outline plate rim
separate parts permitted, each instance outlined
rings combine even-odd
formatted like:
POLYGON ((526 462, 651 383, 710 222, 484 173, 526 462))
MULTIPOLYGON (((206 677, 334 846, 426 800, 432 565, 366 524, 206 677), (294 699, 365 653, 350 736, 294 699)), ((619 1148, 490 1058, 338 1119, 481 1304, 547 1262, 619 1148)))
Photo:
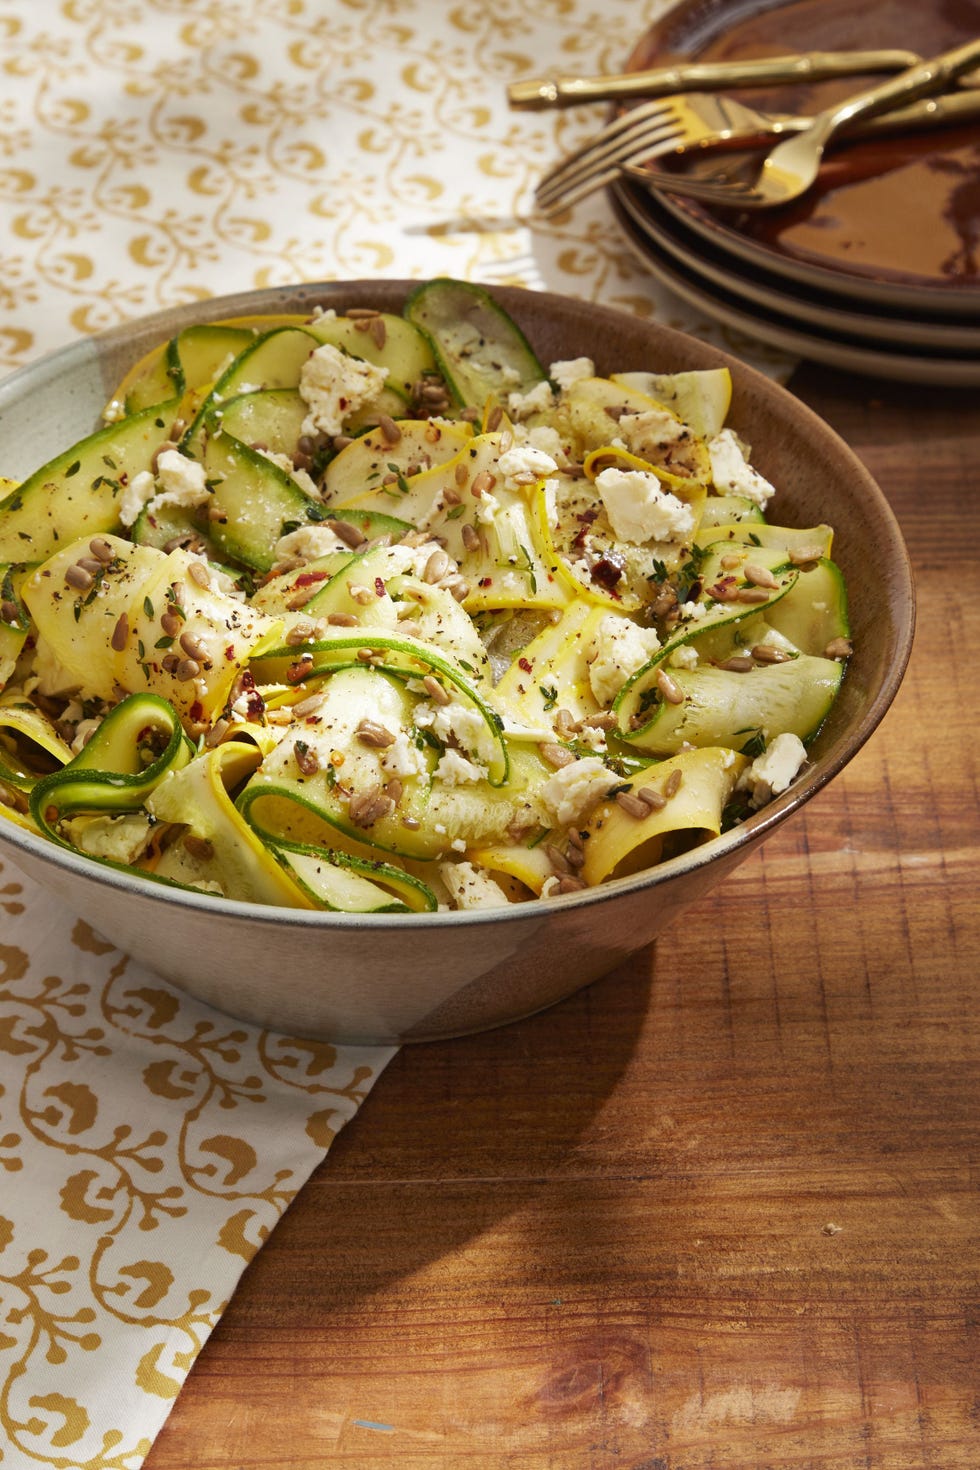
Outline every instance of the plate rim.
POLYGON ((782 351, 873 379, 964 389, 980 387, 980 359, 921 358, 904 353, 891 353, 879 348, 847 344, 832 338, 817 338, 793 321, 784 324, 765 313, 748 307, 737 300, 726 301, 713 286, 690 280, 678 266, 666 266, 636 239, 638 227, 613 194, 611 202, 618 223, 630 248, 659 280, 683 300, 745 336, 757 338, 782 351))
POLYGON ((692 241, 685 238, 685 222, 676 221, 668 210, 666 220, 658 214, 659 197, 655 202, 638 186, 622 179, 608 186, 639 227, 658 246, 666 250, 720 288, 762 307, 821 329, 826 322, 832 331, 868 340, 868 345, 886 349, 908 345, 942 353, 955 362, 960 353, 980 356, 980 320, 974 325, 950 324, 947 330, 962 339, 957 342, 940 340, 947 325, 923 321, 921 317, 872 314, 852 310, 849 303, 826 300, 827 293, 818 293, 822 299, 807 298, 784 290, 782 282, 771 282, 760 267, 752 275, 728 264, 722 251, 709 246, 709 255, 699 248, 695 257, 692 253, 692 241), (883 336, 880 329, 884 323, 888 329, 883 336))

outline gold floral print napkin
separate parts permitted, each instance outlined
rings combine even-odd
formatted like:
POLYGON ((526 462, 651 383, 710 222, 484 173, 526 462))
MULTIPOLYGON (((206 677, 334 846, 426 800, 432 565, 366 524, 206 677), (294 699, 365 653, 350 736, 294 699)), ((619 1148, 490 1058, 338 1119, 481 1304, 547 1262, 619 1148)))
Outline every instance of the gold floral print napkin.
MULTIPOLYGON (((545 168, 599 125, 603 109, 514 114, 506 104, 507 83, 543 71, 617 71, 632 43, 667 0, 497 0, 492 7, 441 0, 74 0, 6 0, 0 7, 0 373, 7 373, 74 338, 189 299, 302 280, 446 275, 560 291, 617 306, 725 342, 723 331, 664 294, 624 245, 601 196, 556 223, 530 221, 532 189, 545 168)), ((131 962, 6 862, 0 869, 0 1470, 136 1470, 246 1264, 365 1095, 392 1052, 312 1044, 257 1030, 211 1011, 131 962)), ((765 353, 739 341, 741 356, 765 353)))
MULTIPOLYGON (((192 298, 303 280, 447 275, 554 290, 605 302, 720 341, 729 334, 665 293, 635 258, 615 226, 605 197, 589 199, 559 221, 530 220, 533 188, 546 168, 602 124, 603 106, 540 112, 514 112, 505 98, 508 83, 544 72, 617 71, 635 42, 669 0, 496 0, 492 7, 448 0, 114 0, 6 1, 0 7, 0 372, 11 369, 73 338, 192 298)), ((739 339, 741 355, 766 351, 739 339)))
POLYGON ((0 1466, 126 1470, 141 1463, 244 1269, 392 1055, 391 1048, 341 1048, 258 1030, 208 1009, 141 968, 5 864, 0 875, 0 1466))

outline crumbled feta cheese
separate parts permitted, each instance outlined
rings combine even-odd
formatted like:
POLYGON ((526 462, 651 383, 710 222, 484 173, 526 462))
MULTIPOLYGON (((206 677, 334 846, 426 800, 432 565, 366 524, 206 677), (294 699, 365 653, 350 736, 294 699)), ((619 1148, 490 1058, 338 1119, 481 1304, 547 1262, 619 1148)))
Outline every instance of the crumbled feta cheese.
POLYGON ((71 742, 71 750, 76 754, 80 753, 101 723, 101 718, 89 718, 80 720, 76 727, 75 734, 71 742))
POLYGON ((558 467, 554 459, 542 450, 527 445, 515 447, 500 454, 496 466, 506 482, 513 482, 517 476, 532 475, 539 480, 554 473, 558 467))
POLYGON ((324 343, 313 352, 302 366, 299 382, 299 391, 309 411, 301 427, 301 433, 311 435, 322 433, 333 436, 340 434, 347 417, 376 398, 382 390, 389 371, 364 360, 348 356, 332 344, 324 343))
POLYGON ((403 729, 396 734, 394 742, 383 750, 380 761, 382 768, 392 775, 402 778, 425 776, 427 768, 424 752, 415 745, 403 729))
POLYGON ((497 743, 479 710, 452 700, 447 706, 427 702, 418 704, 413 714, 416 727, 430 730, 437 738, 444 742, 454 741, 469 754, 485 765, 489 765, 497 755, 497 743))
POLYGON ((148 469, 137 473, 125 486, 118 502, 118 513, 121 524, 125 527, 130 527, 135 523, 144 507, 157 494, 157 487, 154 475, 148 469))
POLYGON ((691 507, 668 491, 663 490, 656 476, 650 472, 609 467, 601 472, 595 481, 615 536, 620 540, 636 543, 655 542, 682 542, 694 533, 695 517, 691 507))
POLYGON ((160 489, 158 494, 152 498, 155 506, 171 505, 184 508, 193 509, 207 501, 211 493, 208 487, 204 466, 175 449, 168 449, 160 454, 157 461, 157 479, 160 489))
POLYGON ((540 788, 538 796, 545 822, 548 826, 563 826, 582 820, 596 803, 618 783, 619 778, 608 770, 598 757, 590 756, 581 758, 558 769, 540 788))
POLYGON ((543 380, 525 394, 514 392, 508 393, 507 408, 509 416, 517 422, 537 412, 548 412, 553 407, 554 399, 551 387, 547 380, 543 380))
POLYGON ((579 743, 584 744, 597 753, 601 753, 609 750, 605 732, 601 727, 587 724, 582 724, 579 729, 576 737, 579 743))
POLYGON ((191 511, 205 502, 210 495, 204 466, 177 450, 164 450, 157 460, 156 479, 147 468, 132 477, 119 499, 119 519, 123 526, 133 526, 144 506, 180 506, 191 511))
MULTIPOLYGON (((591 583, 592 566, 587 557, 581 557, 569 563, 571 571, 583 582, 587 585, 591 583)), ((585 535, 582 539, 584 549, 591 552, 592 548, 591 538, 585 535)))
POLYGON ((319 493, 316 485, 312 478, 306 470, 296 468, 291 458, 286 454, 264 449, 258 449, 261 455, 286 473, 310 498, 319 499, 319 493))
POLYGON ((81 817, 71 823, 73 838, 80 850, 91 856, 124 864, 134 864, 145 850, 152 834, 154 824, 143 812, 81 817))
POLYGON ((806 761, 806 749, 799 737, 790 731, 778 735, 771 741, 764 753, 755 758, 739 779, 738 788, 750 790, 753 805, 758 806, 764 805, 772 795, 777 795, 787 789, 806 761))
POLYGON ((433 773, 434 779, 447 785, 454 786, 480 781, 487 776, 486 769, 470 760, 453 747, 448 747, 443 753, 433 773))
MULTIPOLYGON (((440 548, 440 543, 436 540, 427 540, 416 546, 408 546, 398 543, 386 549, 386 558, 389 564, 384 576, 403 575, 410 575, 424 582, 426 568, 434 552, 440 548)), ((447 552, 450 564, 446 576, 451 577, 454 571, 458 571, 458 566, 451 554, 447 552)))
POLYGON ((490 875, 468 862, 444 862, 439 865, 439 875, 448 891, 453 907, 457 909, 474 909, 499 906, 509 902, 503 891, 490 875))
POLYGON ((679 617, 687 621, 698 621, 707 616, 708 610, 706 604, 695 601, 687 601, 677 607, 679 617))
POLYGON ((224 596, 237 601, 247 600, 246 595, 236 584, 233 578, 215 566, 204 560, 199 563, 206 568, 209 574, 209 582, 210 590, 217 591, 224 596))
POLYGON ((328 554, 338 551, 350 552, 351 548, 328 526, 321 524, 300 527, 288 533, 276 542, 274 550, 275 561, 279 562, 293 558, 300 558, 306 561, 311 561, 328 554))
POLYGON ((574 382, 587 379, 595 376, 595 364, 589 357, 582 356, 574 359, 560 360, 551 364, 549 370, 549 376, 558 386, 561 391, 566 391, 574 382))
POLYGON ((112 399, 105 407, 102 415, 103 421, 107 424, 119 422, 126 417, 126 410, 124 402, 118 399, 112 399))
POLYGON ((594 696, 602 706, 609 705, 632 674, 645 665, 661 646, 655 629, 643 628, 628 618, 617 614, 607 614, 599 625, 587 656, 590 683, 594 696))
POLYGON ((697 650, 692 644, 683 644, 673 650, 669 661, 672 667, 676 668, 693 669, 699 664, 699 656, 697 650))
POLYGON ((774 487, 750 465, 736 436, 731 429, 724 429, 708 443, 712 479, 717 492, 735 494, 750 499, 764 510, 775 491, 774 487))
POLYGON ((264 702, 256 689, 246 689, 239 694, 227 710, 227 716, 235 724, 247 724, 254 723, 260 719, 265 710, 264 702))
POLYGON ((478 524, 491 525, 495 522, 502 509, 500 500, 490 491, 484 491, 477 500, 474 515, 474 519, 478 524))
POLYGON ((690 428, 666 409, 656 408, 633 414, 623 415, 618 421, 620 433, 630 448, 631 452, 642 458, 658 461, 670 447, 691 438, 690 428))
POLYGON ((525 442, 532 447, 539 450, 548 455, 558 464, 565 463, 567 459, 558 430, 548 425, 529 426, 524 430, 525 442))

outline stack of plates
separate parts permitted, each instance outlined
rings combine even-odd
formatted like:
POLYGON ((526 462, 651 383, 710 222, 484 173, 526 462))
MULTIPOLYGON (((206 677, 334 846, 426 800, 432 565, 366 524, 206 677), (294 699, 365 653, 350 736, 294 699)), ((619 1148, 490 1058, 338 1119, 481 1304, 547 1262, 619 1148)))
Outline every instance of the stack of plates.
MULTIPOLYGON (((801 200, 776 210, 735 213, 620 181, 610 189, 614 210, 630 244, 652 273, 688 302, 727 325, 791 353, 861 373, 907 381, 962 386, 980 386, 980 128, 975 125, 839 146, 824 165, 818 184, 801 200)), ((891 0, 796 0, 730 0, 724 7, 705 0, 681 0, 643 39, 628 62, 632 69, 696 59, 728 60, 798 51, 902 46, 929 56, 969 40, 980 30, 980 13, 970 1, 918 0, 914 7, 891 0)), ((863 85, 853 80, 734 94, 767 111, 810 113, 863 85)))

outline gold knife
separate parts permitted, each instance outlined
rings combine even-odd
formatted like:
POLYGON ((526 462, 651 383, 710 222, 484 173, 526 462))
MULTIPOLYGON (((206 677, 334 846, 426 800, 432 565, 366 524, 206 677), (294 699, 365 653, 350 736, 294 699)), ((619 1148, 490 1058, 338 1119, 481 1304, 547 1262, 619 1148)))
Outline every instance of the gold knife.
POLYGON ((543 109, 640 96, 650 98, 690 91, 710 91, 848 76, 880 72, 898 72, 918 64, 921 59, 915 52, 893 49, 872 51, 819 52, 734 62, 687 63, 617 75, 582 77, 562 75, 552 78, 534 78, 510 84, 507 93, 510 106, 520 109, 543 109))

